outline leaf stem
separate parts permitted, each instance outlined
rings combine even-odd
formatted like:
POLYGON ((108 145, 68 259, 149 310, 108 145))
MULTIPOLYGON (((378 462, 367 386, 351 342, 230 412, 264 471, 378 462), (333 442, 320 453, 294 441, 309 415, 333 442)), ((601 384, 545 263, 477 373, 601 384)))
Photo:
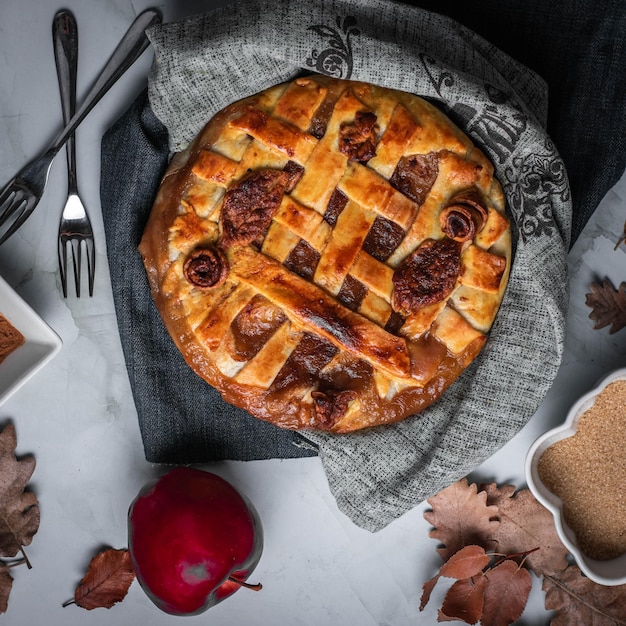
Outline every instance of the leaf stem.
POLYGON ((23 557, 23 562, 25 562, 27 566, 28 569, 32 569, 32 565, 29 560, 24 549, 23 550, 23 546, 20 545, 20 552, 22 553, 23 557))
POLYGON ((527 551, 526 553, 521 555, 522 556, 521 561, 519 565, 519 567, 523 567, 526 560, 530 554, 540 549, 537 546, 535 549, 527 551))
POLYGON ((522 562, 518 565, 523 566, 523 563, 530 554, 540 549, 540 546, 529 550, 521 552, 508 554, 498 553, 488 553, 488 556, 501 557, 492 567, 495 567, 501 563, 507 560, 512 560, 517 558, 521 558, 522 562))

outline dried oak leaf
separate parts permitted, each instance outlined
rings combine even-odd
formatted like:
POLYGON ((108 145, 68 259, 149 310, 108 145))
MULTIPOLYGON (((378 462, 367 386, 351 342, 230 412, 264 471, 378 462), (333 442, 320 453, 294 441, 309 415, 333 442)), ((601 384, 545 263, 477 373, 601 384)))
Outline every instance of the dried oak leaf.
POLYGON ((480 575, 475 578, 470 578, 456 581, 450 588, 445 596, 443 604, 441 608, 438 612, 438 622, 460 620, 470 624, 475 624, 480 620, 483 612, 485 590, 487 583, 486 576, 480 575))
POLYGON ((25 490, 35 467, 35 459, 31 456, 18 460, 15 455, 15 450, 17 443, 15 428, 13 424, 8 424, 0 434, 0 556, 13 557, 20 551, 25 555, 22 547, 30 544, 34 535, 38 531, 40 520, 40 513, 37 499, 34 493, 25 490))
POLYGON ((0 613, 6 613, 8 606, 8 601, 12 586, 13 582, 13 579, 9 572, 7 567, 2 567, 0 570, 0 613))
POLYGON ((485 588, 483 610, 481 618, 481 626, 509 626, 520 618, 526 606, 532 585, 530 571, 520 566, 513 560, 507 559, 496 565, 486 573, 487 583, 485 588))
POLYGON ((135 573, 130 560, 128 550, 108 548, 94 556, 89 564, 88 571, 75 590, 74 599, 65 603, 64 606, 74 603, 82 608, 89 610, 97 608, 110 608, 115 604, 122 601, 126 595, 130 586, 135 578, 135 573))
POLYGON ((610 325, 609 334, 612 334, 626 327, 626 282, 622 282, 617 290, 613 286, 609 280, 605 279, 601 284, 593 282, 590 286, 591 292, 586 294, 586 305, 592 308, 589 318, 596 322, 593 329, 600 329, 610 325))
POLYGON ((544 576, 542 588, 546 593, 545 600, 545 609, 556 611, 549 625, 553 626, 621 626, 626 624, 626 585, 622 585, 609 587, 600 585, 583 576, 578 567, 572 565, 562 572, 555 576, 544 576))
POLYGON ((494 539, 499 522, 494 519, 498 513, 498 507, 487 504, 487 493, 479 492, 476 484, 468 484, 467 478, 463 478, 449 486, 427 500, 433 510, 424 512, 424 517, 434 528, 430 531, 429 536, 440 541, 444 545, 436 550, 445 562, 463 547, 470 545, 476 545, 487 549, 494 548, 494 539))
POLYGON ((423 590, 420 607, 420 611, 424 609, 438 580, 442 576, 452 578, 458 580, 466 579, 481 573, 483 569, 490 563, 491 557, 486 554, 484 548, 475 545, 471 545, 463 548, 450 557, 441 567, 437 574, 423 585, 423 590))
POLYGON ((525 565, 538 576, 555 573, 564 569, 568 566, 567 556, 568 552, 557 535, 552 515, 534 496, 528 489, 516 490, 515 486, 507 485, 500 487, 494 482, 480 487, 487 497, 487 505, 497 507, 498 512, 497 517, 500 523, 495 529, 494 537, 497 542, 496 551, 505 554, 534 551, 525 558, 525 565))

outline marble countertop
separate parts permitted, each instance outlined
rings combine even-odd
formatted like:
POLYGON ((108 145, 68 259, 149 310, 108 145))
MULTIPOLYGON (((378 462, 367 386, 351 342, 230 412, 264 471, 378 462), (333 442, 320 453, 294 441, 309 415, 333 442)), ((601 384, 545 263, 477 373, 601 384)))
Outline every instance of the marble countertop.
MULTIPOLYGON (((34 215, 0 250, 0 274, 60 336, 64 345, 53 361, 0 406, 0 426, 12 421, 17 429, 18 454, 34 454, 37 464, 31 483, 42 509, 40 527, 27 551, 34 568, 15 567, 8 611, 0 620, 12 626, 52 625, 173 624, 179 619, 159 612, 135 582, 125 600, 114 608, 86 611, 74 606, 62 608, 83 575, 90 559, 101 546, 127 547, 127 508, 141 486, 161 469, 146 462, 117 329, 107 264, 99 197, 100 140, 104 131, 117 119, 144 86, 151 62, 150 50, 122 78, 82 124, 77 136, 79 186, 93 223, 97 245, 97 267, 94 297, 62 298, 56 255, 56 232, 66 190, 65 158, 58 158, 53 165, 48 189, 34 215)), ((260 595, 243 590, 200 617, 187 618, 189 624, 258 624, 394 626, 436 623, 438 599, 435 595, 423 613, 418 612, 422 585, 440 565, 422 503, 375 535, 357 527, 337 509, 318 458, 303 459, 220 463, 206 467, 230 480, 253 500, 263 521, 266 548, 253 577, 265 585, 260 595)), ((70 0, 62 5, 56 0, 9 0, 0 4, 0 183, 9 179, 21 166, 42 150, 60 127, 61 113, 51 40, 51 21, 58 8, 71 8, 78 19, 80 38, 78 89, 79 101, 137 13, 149 6, 158 6, 167 22, 217 5, 188 0, 150 3, 144 0, 70 0)), ((626 279, 626 244, 614 250, 626 217, 626 179, 624 175, 603 201, 569 254, 570 302, 565 353, 560 371, 543 404, 524 429, 471 476, 477 481, 525 485, 524 462, 527 450, 538 435, 562 420, 569 406, 609 371, 626 365, 626 329, 610 336, 608 329, 594 330, 584 298, 591 282, 607 278, 616 286, 626 279)), ((536 579, 522 623, 548 623, 540 587, 536 579)))

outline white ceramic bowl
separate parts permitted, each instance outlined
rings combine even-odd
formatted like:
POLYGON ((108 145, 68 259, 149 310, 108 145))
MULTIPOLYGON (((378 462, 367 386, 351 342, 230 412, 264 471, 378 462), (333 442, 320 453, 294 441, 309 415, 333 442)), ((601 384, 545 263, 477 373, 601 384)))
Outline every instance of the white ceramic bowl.
POLYGON ((534 442, 527 455, 525 467, 528 486, 532 493, 553 515, 557 532, 562 542, 571 553, 582 571, 592 580, 599 584, 609 586, 626 584, 626 554, 607 560, 592 559, 581 552, 577 545, 575 534, 563 519, 562 500, 549 490, 540 479, 537 468, 539 459, 547 448, 559 441, 575 434, 579 419, 594 403, 596 398, 603 389, 613 381, 626 378, 626 367, 613 372, 601 380, 597 386, 583 396, 571 407, 563 424, 545 433, 534 442))
POLYGON ((37 372, 60 350, 62 343, 60 338, 28 304, 0 276, 0 313, 25 337, 25 343, 17 349, 10 353, 0 364, 0 404, 19 388, 37 372))

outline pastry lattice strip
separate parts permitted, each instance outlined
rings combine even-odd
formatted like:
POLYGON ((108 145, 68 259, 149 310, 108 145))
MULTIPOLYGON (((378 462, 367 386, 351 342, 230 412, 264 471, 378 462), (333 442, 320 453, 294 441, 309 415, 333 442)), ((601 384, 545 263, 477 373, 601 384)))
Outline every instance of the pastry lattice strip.
POLYGON ((356 82, 312 76, 274 87, 229 106, 215 116, 186 151, 175 156, 163 182, 140 247, 153 294, 167 327, 191 367, 223 394, 224 398, 256 416, 288 428, 314 427, 343 433, 403 419, 437 399, 480 351, 503 295, 510 265, 510 227, 505 215, 504 196, 486 157, 435 107, 413 95, 356 82))
MULTIPOLYGON (((320 325, 312 322, 314 316, 289 308, 290 298, 281 299, 279 291, 268 291, 251 272, 242 280, 254 290, 240 289, 249 298, 260 292, 286 311, 288 317, 306 330, 315 332, 340 348, 367 358, 377 367, 395 377, 410 378, 410 364, 405 340, 383 330, 394 313, 390 304, 394 266, 436 228, 434 218, 442 200, 435 184, 425 210, 390 184, 384 177, 390 177, 398 161, 412 143, 419 143, 420 126, 400 103, 387 115, 386 130, 382 134, 370 166, 352 163, 336 150, 341 124, 352 119, 365 105, 347 89, 337 100, 324 135, 319 141, 308 133, 308 122, 325 97, 324 88, 298 89, 293 82, 274 104, 274 118, 257 108, 250 108, 231 122, 225 136, 210 150, 205 150, 195 164, 193 173, 217 189, 224 187, 224 182, 241 177, 251 166, 281 169, 290 159, 305 167, 304 175, 291 194, 286 195, 265 236, 261 250, 263 254, 289 267, 289 255, 312 253, 298 251, 314 251, 315 271, 307 278, 330 294, 340 296, 346 285, 361 285, 364 291, 353 310, 341 311, 349 316, 351 324, 368 329, 357 338, 347 336, 348 324, 331 328, 327 319, 320 325), (362 248, 374 223, 382 219, 397 227, 404 238, 401 246, 393 250, 389 263, 371 256, 362 248), (332 225, 323 219, 328 205, 338 190, 348 199, 332 225), (334 172, 320 181, 318 170, 334 172), (370 340, 383 343, 372 353, 370 340)), ((215 351, 218 365, 239 382, 269 386, 303 336, 285 322, 251 360, 245 362, 229 361, 223 346, 215 346, 215 338, 209 347, 215 351)), ((235 297, 237 303, 219 311, 210 326, 226 329, 245 304, 235 297)), ((215 203, 206 213, 219 220, 219 205, 224 193, 213 190, 205 195, 215 203)), ((464 160, 450 152, 444 156, 441 185, 450 183, 445 173, 448 162, 467 164, 464 160)), ((441 312, 442 307, 411 327, 423 331, 441 312)), ((243 255, 258 269, 262 263, 257 252, 245 250, 243 255)), ((312 286, 311 297, 326 296, 312 286)), ((326 304, 329 311, 338 305, 331 299, 326 304)), ((233 265, 234 273, 242 256, 238 253, 233 265)), ((444 319, 440 336, 446 336, 444 319)), ((282 273, 270 264, 277 277, 282 273)), ((200 336, 211 334, 200 328, 200 336)))

